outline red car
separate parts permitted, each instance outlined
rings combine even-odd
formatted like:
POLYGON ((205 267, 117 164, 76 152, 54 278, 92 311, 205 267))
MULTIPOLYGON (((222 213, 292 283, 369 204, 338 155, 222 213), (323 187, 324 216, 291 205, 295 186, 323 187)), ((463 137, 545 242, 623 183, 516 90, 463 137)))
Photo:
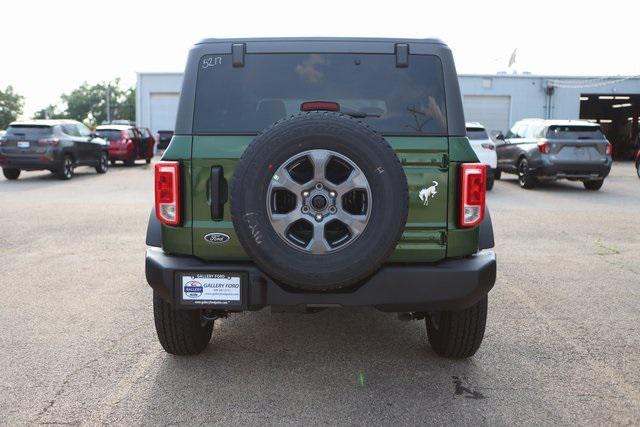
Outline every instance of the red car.
POLYGON ((112 124, 98 126, 95 131, 100 137, 108 141, 109 145, 108 149, 109 157, 111 164, 115 164, 117 160, 123 161, 125 165, 133 165, 136 160, 144 159, 149 164, 154 154, 154 146, 156 142, 148 128, 140 128, 130 125, 112 124))

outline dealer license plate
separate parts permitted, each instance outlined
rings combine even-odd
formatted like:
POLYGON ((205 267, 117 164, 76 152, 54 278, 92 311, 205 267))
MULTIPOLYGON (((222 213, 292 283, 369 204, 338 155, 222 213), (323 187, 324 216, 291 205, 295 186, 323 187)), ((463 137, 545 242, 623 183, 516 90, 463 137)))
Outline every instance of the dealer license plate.
POLYGON ((184 274, 180 276, 180 280, 182 300, 183 304, 238 306, 242 305, 242 287, 241 276, 237 274, 227 273, 197 273, 193 274, 184 274))

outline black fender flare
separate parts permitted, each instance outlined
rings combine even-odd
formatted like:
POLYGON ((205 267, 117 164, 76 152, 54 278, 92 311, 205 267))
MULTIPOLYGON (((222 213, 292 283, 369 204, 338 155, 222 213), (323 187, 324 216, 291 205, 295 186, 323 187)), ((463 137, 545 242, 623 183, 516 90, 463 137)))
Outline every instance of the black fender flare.
POLYGON ((161 248, 162 244, 161 225, 155 214, 155 209, 152 208, 149 217, 147 230, 146 237, 146 245, 149 246, 161 248))
POLYGON ((484 218, 483 219, 479 226, 479 233, 478 250, 493 248, 495 246, 493 229, 492 222, 488 206, 485 206, 484 218))

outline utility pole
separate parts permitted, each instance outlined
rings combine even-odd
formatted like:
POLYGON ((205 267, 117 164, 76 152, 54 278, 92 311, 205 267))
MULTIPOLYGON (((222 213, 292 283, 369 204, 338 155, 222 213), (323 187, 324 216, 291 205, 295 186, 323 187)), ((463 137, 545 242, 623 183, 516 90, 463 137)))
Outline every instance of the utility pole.
POLYGON ((111 99, 110 92, 110 83, 111 82, 107 83, 106 106, 106 110, 107 122, 111 124, 111 107, 110 103, 111 99))

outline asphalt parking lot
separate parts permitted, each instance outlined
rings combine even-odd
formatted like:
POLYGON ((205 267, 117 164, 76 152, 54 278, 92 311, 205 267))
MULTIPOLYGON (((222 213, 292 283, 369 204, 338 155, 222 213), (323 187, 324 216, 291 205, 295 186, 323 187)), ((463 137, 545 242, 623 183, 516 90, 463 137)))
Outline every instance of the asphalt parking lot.
POLYGON ((521 190, 511 175, 496 184, 488 199, 495 227, 499 265, 497 285, 490 294, 488 329, 483 345, 475 357, 461 362, 437 358, 428 346, 423 322, 400 322, 396 316, 369 309, 329 310, 314 315, 271 314, 269 310, 238 315, 217 323, 210 347, 201 356, 180 358, 165 354, 156 339, 151 308, 151 291, 144 280, 144 234, 152 198, 152 166, 114 167, 103 177, 90 168, 78 168, 76 178, 65 183, 45 172, 28 172, 12 183, 0 177, 0 349, 0 424, 46 423, 191 424, 211 423, 360 424, 550 424, 640 423, 640 181, 630 163, 616 163, 601 192, 586 192, 580 183, 559 182, 531 191, 521 190))

